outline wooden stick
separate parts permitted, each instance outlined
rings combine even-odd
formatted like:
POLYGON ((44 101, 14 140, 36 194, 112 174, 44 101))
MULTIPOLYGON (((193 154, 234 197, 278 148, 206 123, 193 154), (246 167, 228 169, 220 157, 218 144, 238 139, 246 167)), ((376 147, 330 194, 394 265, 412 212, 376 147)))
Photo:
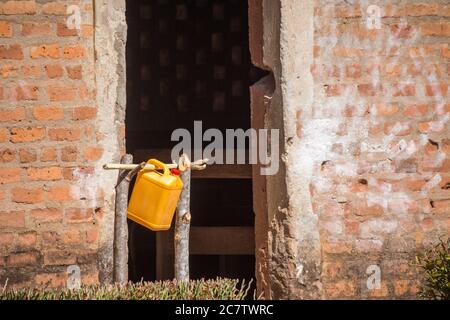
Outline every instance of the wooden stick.
MULTIPOLYGON (((106 164, 102 167, 106 170, 132 170, 138 167, 140 165, 136 164, 106 164)), ((146 170, 156 170, 156 167, 153 165, 146 164, 144 168, 146 170)), ((178 168, 178 165, 176 164, 169 164, 167 165, 169 169, 174 169, 178 168)))
MULTIPOLYGON (((139 164, 106 164, 102 167, 106 170, 133 170, 140 166, 139 164)), ((193 170, 204 170, 209 160, 210 159, 203 159, 194 162, 190 165, 190 169, 193 170)), ((154 165, 146 164, 144 168, 144 170, 155 170, 157 169, 154 165)), ((166 164, 169 169, 178 169, 180 165, 176 164, 166 164)))
MULTIPOLYGON (((123 170, 119 172, 118 184, 116 188, 115 214, 114 225, 114 254, 113 261, 114 275, 114 283, 125 284, 128 282, 128 230, 127 219, 128 197, 130 179, 128 171, 123 170)), ((123 157, 121 162, 125 165, 133 163, 133 156, 128 154, 123 157)))
POLYGON ((180 175, 184 185, 177 208, 175 230, 174 244, 175 250, 174 255, 175 253, 175 277, 177 281, 185 282, 189 281, 189 237, 191 216, 190 211, 190 197, 191 171, 187 170, 180 175))

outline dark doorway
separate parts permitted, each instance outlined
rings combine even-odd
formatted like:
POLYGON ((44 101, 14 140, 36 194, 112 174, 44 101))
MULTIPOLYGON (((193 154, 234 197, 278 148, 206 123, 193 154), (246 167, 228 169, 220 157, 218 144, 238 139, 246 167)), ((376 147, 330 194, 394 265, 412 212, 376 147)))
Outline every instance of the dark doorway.
MULTIPOLYGON (((250 61, 248 33, 248 1, 239 0, 129 0, 127 4, 128 37, 127 46, 127 111, 126 124, 127 152, 133 154, 136 162, 156 158, 170 162, 170 150, 177 142, 171 142, 171 134, 175 129, 182 128, 193 131, 194 121, 202 121, 204 130, 215 127, 220 130, 241 128, 245 130, 250 127, 250 109, 249 86, 261 76, 260 71, 252 66, 250 61)), ((254 215, 252 207, 252 183, 250 166, 227 166, 213 166, 205 172, 193 175, 191 201, 192 221, 190 266, 192 279, 205 278, 228 277, 250 280, 255 274, 254 239, 254 215)), ((153 232, 129 221, 130 279, 134 281, 171 279, 173 275, 173 232, 153 232)))

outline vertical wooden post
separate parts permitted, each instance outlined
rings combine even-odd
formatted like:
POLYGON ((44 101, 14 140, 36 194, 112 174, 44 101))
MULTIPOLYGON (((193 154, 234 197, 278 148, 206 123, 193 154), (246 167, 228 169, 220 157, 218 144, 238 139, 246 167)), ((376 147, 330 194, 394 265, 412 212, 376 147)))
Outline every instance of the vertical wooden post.
POLYGON ((191 174, 191 170, 189 169, 184 172, 182 172, 181 177, 184 185, 177 208, 175 228, 174 245, 175 253, 174 251, 175 259, 175 279, 178 281, 185 282, 189 281, 189 237, 191 216, 190 211, 190 194, 191 174))
MULTIPOLYGON (((115 211, 114 228, 114 247, 113 268, 114 272, 113 277, 115 283, 124 284, 128 283, 128 231, 127 218, 128 198, 130 179, 129 172, 125 170, 121 170, 119 173, 118 184, 116 187, 115 211)), ((121 163, 124 164, 133 164, 133 156, 128 154, 123 156, 121 163)))

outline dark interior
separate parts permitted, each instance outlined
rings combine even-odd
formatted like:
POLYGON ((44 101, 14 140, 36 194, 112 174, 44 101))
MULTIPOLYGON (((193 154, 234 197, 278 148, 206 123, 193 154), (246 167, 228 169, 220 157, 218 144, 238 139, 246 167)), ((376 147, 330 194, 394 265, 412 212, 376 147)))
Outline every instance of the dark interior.
MULTIPOLYGON (((161 160, 170 161, 167 153, 176 143, 171 141, 171 134, 175 129, 184 128, 192 131, 194 121, 203 120, 203 129, 216 128, 221 130, 241 128, 245 130, 250 127, 250 109, 249 86, 263 75, 261 71, 253 67, 250 61, 248 37, 248 1, 238 0, 132 0, 127 2, 128 39, 127 46, 127 104, 126 127, 127 151, 135 156, 135 162, 162 155, 161 160)), ((254 216, 252 206, 252 177, 227 177, 225 167, 221 178, 193 178, 191 197, 192 227, 203 233, 203 228, 217 227, 243 234, 254 229, 254 216)), ((171 232, 153 232, 129 221, 130 279, 134 281, 170 279, 173 275, 171 248, 173 240, 171 232)), ((254 278, 255 270, 254 252, 243 252, 211 248, 202 250, 202 241, 197 241, 198 253, 192 253, 190 259, 191 279, 205 278, 228 277, 248 280, 254 278)), ((231 232, 226 240, 231 241, 235 236, 231 232)), ((211 228, 208 233, 218 229, 211 228)))

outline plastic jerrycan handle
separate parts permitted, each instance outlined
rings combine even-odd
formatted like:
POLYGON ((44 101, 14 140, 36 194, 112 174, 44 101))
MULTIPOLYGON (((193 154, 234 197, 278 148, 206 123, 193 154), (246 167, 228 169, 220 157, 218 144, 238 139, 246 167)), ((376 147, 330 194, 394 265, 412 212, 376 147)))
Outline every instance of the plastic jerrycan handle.
POLYGON ((162 169, 164 171, 163 174, 164 175, 169 175, 170 173, 170 171, 166 164, 160 161, 155 159, 152 159, 148 161, 148 164, 154 165, 157 169, 162 169))

